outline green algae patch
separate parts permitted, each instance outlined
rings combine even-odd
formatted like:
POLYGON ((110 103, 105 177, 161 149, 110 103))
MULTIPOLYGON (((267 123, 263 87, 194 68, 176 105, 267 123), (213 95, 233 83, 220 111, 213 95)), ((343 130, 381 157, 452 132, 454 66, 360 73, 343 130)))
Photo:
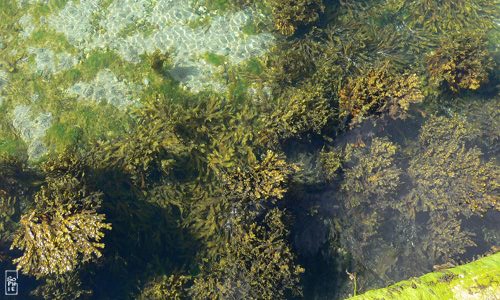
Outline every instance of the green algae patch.
POLYGON ((204 57, 207 62, 213 65, 218 66, 222 65, 227 61, 225 56, 213 53, 207 52, 204 57))
POLYGON ((94 51, 89 53, 86 58, 82 63, 80 67, 81 73, 85 74, 84 79, 87 80, 91 80, 99 71, 103 69, 110 68, 110 69, 114 66, 116 62, 122 63, 122 61, 118 55, 113 52, 109 51, 104 52, 102 51, 94 51))
POLYGON ((26 147, 25 145, 21 140, 14 137, 2 137, 0 140, 0 155, 5 155, 12 156, 19 155, 19 153, 22 153, 26 152, 26 147))
POLYGON ((264 67, 261 61, 257 58, 252 58, 246 62, 245 71, 249 73, 257 76, 261 75, 264 69, 264 67))
POLYGON ((200 2, 204 5, 205 5, 207 10, 210 11, 218 11, 223 12, 227 11, 231 8, 235 6, 234 5, 232 2, 233 1, 223 0, 211 0, 213 1, 208 1, 200 2))
POLYGON ((78 146, 87 146, 91 144, 96 140, 122 135, 128 130, 131 122, 130 117, 127 113, 116 110, 113 106, 105 104, 85 104, 75 103, 58 112, 59 120, 52 125, 45 137, 45 142, 54 153, 61 153, 70 148, 78 146))
POLYGON ((242 29, 243 33, 247 34, 248 35, 253 35, 257 34, 259 29, 257 25, 256 25, 254 21, 249 21, 242 29))
POLYGON ((188 25, 191 29, 204 28, 208 28, 210 25, 212 21, 212 18, 209 16, 204 16, 193 20, 191 20, 187 23, 188 25))
POLYGON ((496 253, 473 262, 460 266, 442 271, 434 272, 424 275, 420 277, 399 282, 386 288, 369 291, 361 295, 348 299, 357 300, 394 299, 402 300, 407 299, 495 299, 495 295, 500 295, 500 253, 496 253))
POLYGON ((62 153, 66 149, 74 145, 76 145, 81 138, 82 133, 82 129, 78 127, 74 126, 69 126, 66 124, 54 124, 47 132, 45 138, 48 142, 47 145, 54 145, 55 149, 57 153, 62 153))
POLYGON ((35 20, 39 21, 41 17, 46 17, 63 9, 65 5, 70 1, 66 0, 50 0, 46 2, 48 3, 32 3, 28 10, 33 16, 35 20))

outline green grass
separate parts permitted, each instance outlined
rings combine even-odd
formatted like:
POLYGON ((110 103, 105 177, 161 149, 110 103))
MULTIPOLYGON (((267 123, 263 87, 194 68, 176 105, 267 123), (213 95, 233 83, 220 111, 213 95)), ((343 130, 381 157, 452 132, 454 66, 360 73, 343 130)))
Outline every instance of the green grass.
POLYGON ((101 8, 104 9, 108 9, 115 0, 102 0, 100 6, 101 4, 101 8))
POLYGON ((82 77, 82 73, 80 70, 76 69, 70 69, 61 74, 61 78, 64 82, 75 83, 81 79, 82 77))
MULTIPOLYGON (((131 118, 127 112, 119 110, 112 106, 104 103, 92 103, 82 102, 65 94, 64 90, 79 81, 87 82, 93 80, 98 72, 104 69, 109 69, 116 75, 130 83, 141 83, 145 77, 150 84, 136 95, 142 99, 153 97, 158 93, 167 95, 174 100, 190 97, 190 93, 181 89, 176 81, 164 74, 158 74, 151 68, 148 56, 143 56, 143 62, 135 64, 124 61, 114 52, 93 51, 79 64, 72 69, 56 74, 48 80, 36 77, 29 79, 25 75, 19 78, 22 87, 24 98, 36 91, 40 96, 39 102, 33 105, 33 112, 50 111, 56 120, 47 133, 45 141, 50 148, 50 153, 59 153, 72 146, 85 147, 97 140, 119 136, 128 130, 132 123, 131 118)), ((16 103, 20 102, 22 99, 12 101, 16 103)))
POLYGON ((27 149, 25 143, 14 133, 12 128, 11 123, 10 117, 5 117, 9 115, 8 114, 8 106, 4 104, 0 106, 0 116, 4 116, 0 120, 0 155, 15 156, 17 157, 25 155, 27 149))
MULTIPOLYGON (((115 74, 124 74, 133 79, 142 78, 143 64, 138 67, 122 61, 114 53, 104 52, 93 52, 87 59, 73 69, 63 71, 48 78, 31 74, 30 66, 26 65, 17 72, 12 74, 9 86, 16 87, 15 92, 11 92, 6 95, 6 104, 2 107, 8 111, 17 105, 30 105, 34 116, 40 113, 51 112, 54 118, 54 122, 45 137, 45 142, 49 149, 49 153, 59 153, 72 146, 84 146, 90 144, 97 139, 123 134, 129 124, 130 118, 125 111, 121 111, 110 105, 104 104, 85 103, 67 95, 64 91, 78 81, 91 81, 100 70, 107 68, 111 69, 115 74), (29 98, 35 93, 39 95, 39 100, 34 103, 30 103, 29 98)), ((6 152, 25 151, 25 147, 21 147, 13 142, 16 138, 14 137, 2 144, 0 151, 6 152)))
POLYGON ((500 295, 500 252, 486 257, 482 258, 474 262, 443 271, 435 272, 424 275, 418 278, 402 281, 386 288, 369 291, 361 295, 348 299, 357 300, 370 300, 381 299, 388 300, 392 299, 396 300, 433 299, 439 300, 448 299, 466 299, 468 296, 471 299, 495 299, 495 295, 500 295))
MULTIPOLYGON (((123 134, 131 125, 131 118, 126 111, 121 111, 110 105, 80 102, 76 99, 67 95, 64 91, 79 81, 87 82, 92 81, 98 72, 104 69, 109 69, 122 80, 135 84, 140 83, 146 78, 151 83, 135 96, 142 99, 154 96, 160 92, 175 100, 190 97, 190 93, 180 88, 177 82, 167 74, 158 74, 152 68, 147 55, 143 56, 142 62, 137 64, 126 62, 113 52, 92 51, 79 64, 69 70, 62 71, 46 78, 32 73, 33 58, 31 63, 20 66, 17 72, 10 74, 9 89, 14 88, 5 95, 6 100, 0 111, 6 114, 17 105, 30 105, 34 116, 40 113, 51 112, 54 118, 54 122, 45 137, 46 144, 49 148, 49 155, 59 153, 70 147, 76 146, 81 147, 92 144, 96 139, 104 139, 123 134), (31 103, 29 99, 35 93, 39 95, 39 99, 35 103, 31 103)), ((8 128, 10 123, 10 117, 7 122, 0 130, 0 152, 12 154, 17 153, 25 153, 26 148, 23 142, 13 134, 8 135, 3 127, 8 128)), ((52 32, 40 30, 28 42, 43 45, 47 39, 52 43, 62 37, 52 32)), ((33 46, 29 44, 22 47, 33 46)))

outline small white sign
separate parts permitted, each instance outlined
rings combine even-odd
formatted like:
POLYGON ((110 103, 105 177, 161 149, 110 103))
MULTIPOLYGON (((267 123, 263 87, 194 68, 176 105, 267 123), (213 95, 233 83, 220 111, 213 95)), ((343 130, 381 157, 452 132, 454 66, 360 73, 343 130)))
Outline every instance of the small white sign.
POLYGON ((6 270, 5 273, 5 295, 8 296, 17 296, 18 294, 18 281, 17 283, 18 277, 18 271, 16 270, 6 270))

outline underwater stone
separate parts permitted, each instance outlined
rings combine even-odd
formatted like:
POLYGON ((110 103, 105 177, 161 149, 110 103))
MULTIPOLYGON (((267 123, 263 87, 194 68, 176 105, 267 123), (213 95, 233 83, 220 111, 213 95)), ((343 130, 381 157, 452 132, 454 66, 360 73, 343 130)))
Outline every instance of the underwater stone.
POLYGON ((34 93, 31 97, 30 99, 32 103, 37 102, 39 100, 40 96, 38 93, 34 93))
POLYGON ((66 70, 71 68, 78 63, 78 59, 67 53, 60 53, 57 55, 58 61, 58 66, 57 64, 58 70, 66 70))
POLYGON ((69 42, 75 46, 79 46, 83 49, 87 48, 96 30, 92 24, 92 17, 101 10, 100 6, 101 0, 86 0, 79 3, 70 2, 56 15, 50 17, 48 22, 51 27, 58 32, 63 33, 67 37, 69 42))
POLYGON ((4 102, 4 98, 1 94, 2 91, 7 84, 8 82, 8 74, 6 71, 2 70, 0 70, 0 106, 2 106, 4 102))
POLYGON ((52 50, 48 49, 30 49, 29 52, 35 54, 35 58, 36 70, 38 74, 50 73, 50 74, 55 72, 55 62, 54 53, 52 50))
POLYGON ((131 88, 129 84, 124 81, 120 81, 110 70, 104 69, 98 73, 93 81, 89 83, 81 82, 77 83, 68 89, 67 92, 71 95, 79 96, 83 100, 89 100, 95 102, 105 102, 119 108, 123 108, 137 102, 132 98, 135 89, 131 88))
POLYGON ((15 107, 13 111, 12 124, 17 131, 22 140, 28 145, 28 155, 30 160, 34 160, 38 159, 46 153, 47 149, 43 141, 46 131, 50 128, 52 121, 52 115, 50 112, 46 113, 41 113, 34 117, 30 106, 20 105, 15 107))
POLYGON ((177 1, 159 0, 155 6, 150 17, 150 22, 159 26, 167 26, 173 23, 182 23, 186 24, 190 21, 196 20, 198 16, 195 12, 193 8, 189 5, 188 1, 177 1))
POLYGON ((106 14, 106 18, 102 19, 99 23, 101 27, 106 29, 106 37, 109 39, 117 37, 122 30, 125 29, 128 25, 136 23, 140 20, 145 18, 148 10, 151 10, 151 5, 150 1, 121 0, 123 1, 115 1, 110 5, 106 14))
POLYGON ((21 7, 22 7, 29 4, 48 4, 49 0, 18 0, 18 6, 21 7))
POLYGON ((23 38, 26 38, 30 36, 35 29, 35 25, 34 25, 32 16, 28 14, 23 16, 19 19, 19 23, 23 29, 21 33, 20 33, 23 38))
POLYGON ((48 74, 54 74, 61 71, 66 70, 71 68, 78 63, 77 59, 71 55, 67 53, 54 53, 54 51, 50 49, 44 48, 30 48, 28 53, 35 55, 36 72, 41 75, 48 74))
POLYGON ((8 81, 8 73, 6 71, 2 70, 0 70, 0 91, 7 85, 8 81))

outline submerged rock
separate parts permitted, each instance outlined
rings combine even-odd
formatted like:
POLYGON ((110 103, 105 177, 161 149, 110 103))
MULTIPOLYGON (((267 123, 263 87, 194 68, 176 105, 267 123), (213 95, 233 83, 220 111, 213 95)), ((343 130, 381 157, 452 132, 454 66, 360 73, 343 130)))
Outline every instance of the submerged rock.
POLYGON ((30 106, 20 105, 15 107, 12 113, 12 124, 20 137, 27 145, 28 149, 28 155, 30 160, 36 160, 43 156, 47 152, 47 148, 43 140, 47 131, 50 127, 52 123, 52 115, 50 112, 44 113, 40 113, 35 116, 30 106))
POLYGON ((135 89, 131 87, 131 85, 124 81, 120 81, 109 69, 104 69, 97 74, 94 80, 88 83, 82 82, 77 83, 68 89, 67 92, 71 95, 79 96, 79 99, 83 101, 91 101, 100 103, 104 102, 115 106, 119 108, 124 108, 136 102, 133 98, 133 93, 135 89))
POLYGON ((3 88, 7 85, 8 81, 8 73, 6 71, 2 70, 0 70, 0 92, 1 92, 3 88))
POLYGON ((41 75, 45 75, 54 74, 66 70, 70 69, 78 63, 78 59, 73 56, 69 54, 64 52, 56 53, 52 50, 47 48, 28 48, 29 53, 35 55, 35 68, 37 73, 41 75))
POLYGON ((21 36, 24 38, 28 38, 32 33, 35 29, 35 24, 34 24, 32 16, 28 14, 23 16, 19 19, 19 24, 22 28, 21 36))

